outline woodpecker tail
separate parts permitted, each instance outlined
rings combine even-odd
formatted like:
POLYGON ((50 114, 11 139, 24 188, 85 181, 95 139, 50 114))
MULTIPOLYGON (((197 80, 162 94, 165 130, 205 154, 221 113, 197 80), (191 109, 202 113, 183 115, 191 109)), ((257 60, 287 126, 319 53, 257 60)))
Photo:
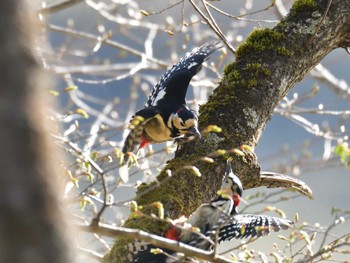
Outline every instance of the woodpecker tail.
POLYGON ((129 152, 133 152, 136 147, 142 142, 142 136, 144 129, 144 125, 140 124, 139 124, 133 128, 129 133, 126 139, 125 140, 124 145, 122 151, 124 155, 124 162, 126 163, 129 159, 130 156, 128 154, 129 152))

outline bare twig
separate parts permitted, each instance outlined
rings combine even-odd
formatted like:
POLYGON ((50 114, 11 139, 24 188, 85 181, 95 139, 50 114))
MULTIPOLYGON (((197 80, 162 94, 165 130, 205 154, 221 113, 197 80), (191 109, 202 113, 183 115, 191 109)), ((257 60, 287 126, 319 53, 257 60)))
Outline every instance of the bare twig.
POLYGON ((236 53, 236 51, 228 42, 224 36, 221 32, 212 22, 212 20, 207 17, 194 2, 193 0, 189 0, 189 1, 197 12, 201 15, 201 17, 205 20, 209 27, 213 28, 212 29, 215 33, 224 43, 230 51, 234 54, 236 53))
POLYGON ((83 253, 89 257, 93 259, 95 259, 99 261, 103 258, 104 255, 92 250, 80 247, 77 248, 83 253))
POLYGON ((315 30, 315 31, 312 36, 309 40, 307 44, 307 45, 311 45, 313 40, 314 40, 315 37, 323 23, 324 20, 327 15, 332 2, 332 0, 328 0, 328 3, 325 11, 316 29, 315 30))
POLYGON ((350 100, 350 87, 348 83, 344 80, 343 79, 339 79, 332 74, 328 69, 321 64, 318 64, 310 73, 311 76, 315 78, 315 79, 324 83, 332 90, 338 95, 348 100, 350 100))
POLYGON ((309 114, 326 115, 341 116, 350 115, 350 110, 338 111, 316 110, 318 109, 304 109, 286 110, 276 109, 276 111, 274 112, 281 114, 281 115, 285 115, 286 113, 291 114, 309 114))
POLYGON ((64 138, 60 137, 56 135, 52 135, 52 136, 70 146, 73 150, 87 161, 97 172, 101 177, 104 195, 102 207, 100 210, 92 220, 92 225, 97 225, 100 219, 100 218, 104 211, 109 205, 110 204, 107 204, 108 195, 109 195, 106 181, 105 174, 102 168, 86 154, 75 144, 72 143, 68 140, 64 138))
POLYGON ((118 236, 145 241, 157 246, 179 252, 183 253, 190 257, 195 257, 212 262, 217 263, 228 263, 232 262, 224 257, 216 255, 212 252, 205 251, 188 245, 161 237, 156 235, 150 234, 144 231, 126 228, 120 227, 114 227, 104 224, 100 223, 94 226, 88 225, 80 225, 76 227, 83 231, 91 233, 97 233, 97 234, 114 238, 118 236))
POLYGON ((275 6, 275 2, 277 1, 273 0, 272 0, 271 4, 264 8, 259 10, 248 13, 247 13, 237 16, 238 18, 246 16, 251 15, 265 11, 266 11, 274 6, 275 6))
POLYGON ((269 20, 263 19, 265 20, 255 19, 251 19, 243 18, 243 16, 245 16, 259 12, 267 10, 266 8, 262 10, 261 10, 251 13, 244 14, 237 16, 232 15, 226 12, 207 2, 206 4, 214 10, 219 13, 230 18, 232 18, 238 20, 250 22, 255 22, 262 23, 260 22, 269 23, 277 23, 281 21, 277 20, 269 20))
POLYGON ((164 12, 165 11, 166 11, 182 3, 184 3, 184 0, 179 0, 181 1, 175 2, 175 3, 168 6, 158 11, 150 11, 152 12, 147 11, 147 15, 156 15, 164 12))
MULTIPOLYGON (((157 59, 149 57, 145 54, 139 51, 128 46, 109 39, 104 39, 102 42, 106 44, 107 45, 121 49, 141 58, 143 57, 147 60, 157 64, 162 67, 168 67, 167 63, 157 59)), ((47 24, 49 25, 44 25, 50 30, 67 34, 77 37, 87 39, 94 41, 101 41, 101 40, 100 37, 92 34, 88 33, 59 26, 51 24, 47 24)))
POLYGON ((322 257, 322 255, 328 252, 332 252, 337 248, 343 247, 346 246, 350 247, 350 243, 346 241, 339 243, 335 243, 337 242, 341 239, 345 237, 345 238, 349 236, 349 234, 346 234, 340 238, 331 242, 328 246, 329 247, 320 250, 313 255, 297 261, 297 263, 302 263, 311 262, 315 259, 319 257, 322 257), (332 245, 332 243, 334 244, 336 245, 332 245))
MULTIPOLYGON (((208 9, 206 0, 201 0, 201 1, 206 12, 211 22, 213 27, 215 27, 218 32, 219 32, 221 36, 225 41, 225 42, 229 43, 228 42, 225 36, 222 32, 220 28, 216 22, 209 9, 208 9)), ((234 49, 233 47, 230 49, 234 49)))
MULTIPOLYGON (((320 251, 324 249, 324 245, 329 235, 329 233, 335 226, 339 225, 339 220, 337 217, 333 222, 333 223, 328 226, 324 233, 324 236, 322 240, 318 250, 320 251)), ((349 244, 350 246, 350 243, 349 244)))
POLYGON ((38 10, 38 13, 45 14, 50 14, 55 13, 68 8, 74 5, 79 4, 85 0, 66 0, 58 3, 54 3, 44 7, 42 9, 38 10))

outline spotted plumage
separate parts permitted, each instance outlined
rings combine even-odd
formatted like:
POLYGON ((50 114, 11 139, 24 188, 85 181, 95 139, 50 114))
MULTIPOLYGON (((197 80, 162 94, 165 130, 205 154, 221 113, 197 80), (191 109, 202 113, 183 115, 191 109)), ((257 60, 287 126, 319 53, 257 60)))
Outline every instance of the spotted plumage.
POLYGON ((236 239, 240 238, 259 237, 268 235, 272 231, 276 232, 282 229, 285 230, 292 226, 293 224, 292 220, 281 219, 281 218, 262 215, 255 215, 245 214, 239 215, 239 214, 234 216, 230 219, 230 223, 225 225, 221 227, 219 234, 218 242, 227 241, 236 238, 236 239))
POLYGON ((185 104, 185 98, 187 91, 188 86, 193 76, 194 76, 201 70, 203 62, 206 61, 213 52, 220 47, 218 42, 214 42, 205 44, 200 47, 195 49, 188 55, 178 63, 174 65, 168 70, 164 74, 159 81, 155 86, 146 103, 145 107, 160 105, 169 101, 177 101, 178 103, 185 104))
MULTIPOLYGON (((237 210, 243 191, 242 185, 238 177, 232 171, 230 163, 228 162, 226 171, 221 188, 217 197, 209 203, 202 204, 187 220, 186 223, 198 228, 201 234, 172 225, 165 234, 165 237, 205 250, 211 249, 215 242, 219 243, 233 239, 255 237, 259 237, 267 235, 272 231, 276 232, 282 229, 284 230, 290 228, 294 223, 290 220, 263 215, 238 214, 237 210)), ((126 262, 151 263, 197 262, 195 259, 180 257, 173 251, 166 249, 162 249, 164 253, 154 255, 150 250, 156 247, 149 244, 147 247, 137 251, 131 251, 134 260, 126 262)))
POLYGON ((220 47, 217 42, 204 45, 194 50, 182 60, 167 70, 153 89, 144 108, 135 113, 131 121, 131 124, 137 120, 137 125, 132 125, 131 130, 124 143, 123 149, 123 153, 133 152, 136 147, 143 148, 150 143, 158 143, 168 141, 183 136, 192 136, 200 137, 200 133, 198 130, 198 119, 196 113, 188 108, 185 98, 190 81, 199 71, 204 63, 215 50, 220 47))

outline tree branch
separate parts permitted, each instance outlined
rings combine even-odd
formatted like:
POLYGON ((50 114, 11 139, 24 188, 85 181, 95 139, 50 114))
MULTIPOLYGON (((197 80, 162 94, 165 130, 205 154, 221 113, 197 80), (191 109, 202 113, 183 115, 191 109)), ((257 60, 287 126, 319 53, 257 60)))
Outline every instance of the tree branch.
MULTIPOLYGON (((326 13, 328 1, 324 0, 296 1, 289 14, 278 24, 272 29, 255 30, 239 48, 236 53, 236 61, 230 64, 225 68, 222 81, 209 98, 208 102, 200 107, 199 125, 202 130, 209 125, 216 125, 222 128, 222 133, 211 133, 204 135, 202 139, 197 139, 179 147, 174 159, 168 162, 166 167, 157 178, 159 183, 158 187, 154 187, 154 183, 147 186, 143 185, 138 188, 137 204, 142 205, 155 201, 159 201, 166 205, 170 218, 177 218, 181 215, 188 215, 192 212, 202 203, 209 201, 215 194, 221 183, 225 165, 225 159, 229 156, 233 156, 233 169, 242 181, 245 189, 262 186, 275 187, 292 187, 305 194, 311 194, 307 187, 301 182, 290 177, 266 176, 260 174, 260 168, 255 154, 247 151, 240 155, 231 154, 231 150, 242 145, 249 145, 253 148, 257 144, 262 132, 278 104, 298 82, 330 52, 348 43, 350 32, 350 6, 348 1, 334 0, 326 13), (216 157, 214 163, 207 163, 199 158, 219 149, 224 149, 223 154, 216 157), (201 171, 202 177, 196 177, 188 170, 182 168, 188 165, 194 165, 201 171), (165 170, 170 170, 174 176, 169 178, 165 170), (322 19, 322 24, 316 35, 315 30, 322 19), (306 44, 313 38, 311 46, 306 44), (156 188, 144 194, 151 187, 156 188)), ((149 221, 133 219, 126 222, 125 226, 149 230, 154 233, 161 233, 164 229, 149 221)), ((113 249, 114 257, 105 262, 118 262, 118 252, 113 249)))
POLYGON ((52 4, 44 7, 38 11, 39 13, 46 14, 52 14, 68 8, 77 4, 79 4, 85 0, 66 0, 59 3, 52 4))
POLYGON ((91 226, 93 225, 80 225, 76 227, 83 231, 91 233, 96 233, 105 236, 115 238, 116 236, 120 236, 124 238, 128 238, 136 240, 140 240, 145 241, 154 245, 155 246, 172 250, 177 252, 181 252, 190 257, 195 257, 212 262, 217 263, 228 263, 232 262, 223 257, 216 255, 212 252, 208 252, 197 248, 165 238, 155 235, 150 234, 144 231, 132 229, 121 227, 112 227, 105 224, 99 223, 99 225, 91 226))

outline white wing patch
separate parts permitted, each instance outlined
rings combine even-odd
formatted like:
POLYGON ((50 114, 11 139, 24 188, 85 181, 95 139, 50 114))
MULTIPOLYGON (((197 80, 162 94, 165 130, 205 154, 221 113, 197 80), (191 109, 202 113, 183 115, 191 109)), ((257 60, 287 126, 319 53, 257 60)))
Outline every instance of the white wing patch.
POLYGON ((152 104, 152 105, 156 105, 158 101, 162 99, 165 95, 166 94, 165 87, 164 89, 160 89, 153 101, 152 104))
POLYGON ((187 67, 187 69, 190 69, 198 64, 197 62, 194 62, 190 63, 187 67))
MULTIPOLYGON (((144 107, 156 106, 158 101, 165 97, 167 87, 163 85, 165 85, 174 87, 176 83, 170 83, 173 85, 168 85, 167 82, 171 82, 173 77, 177 76, 173 81, 178 81, 179 77, 176 73, 183 74, 187 78, 189 74, 191 78, 197 73, 200 68, 201 64, 208 59, 209 55, 219 48, 219 42, 213 42, 202 45, 201 47, 194 49, 191 53, 167 70, 153 89, 144 107), (197 68, 198 66, 198 70, 192 70, 197 68)), ((181 84, 176 88, 180 89, 187 89, 188 84, 181 84)))

